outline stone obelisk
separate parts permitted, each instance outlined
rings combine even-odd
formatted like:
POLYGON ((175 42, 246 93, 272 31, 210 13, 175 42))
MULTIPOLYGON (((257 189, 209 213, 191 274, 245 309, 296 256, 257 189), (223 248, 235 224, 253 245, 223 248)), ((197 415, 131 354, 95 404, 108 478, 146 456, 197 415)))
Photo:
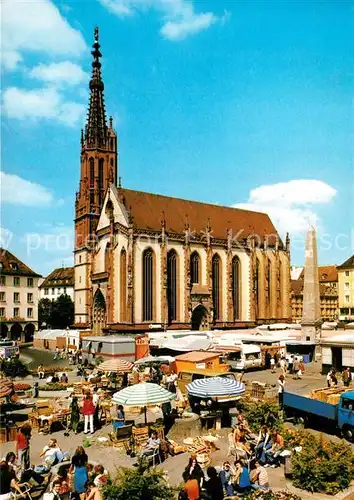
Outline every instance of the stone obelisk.
POLYGON ((321 317, 319 284, 317 252, 316 233, 315 229, 312 226, 307 233, 305 255, 304 277, 303 300, 303 308, 301 328, 302 332, 302 340, 316 343, 316 359, 320 354, 321 328, 322 321, 321 317))

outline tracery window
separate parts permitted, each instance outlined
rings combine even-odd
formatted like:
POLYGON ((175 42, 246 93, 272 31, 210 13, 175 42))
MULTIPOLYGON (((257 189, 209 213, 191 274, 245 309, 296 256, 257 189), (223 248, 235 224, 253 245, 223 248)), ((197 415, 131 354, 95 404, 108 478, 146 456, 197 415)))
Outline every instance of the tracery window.
POLYGON ((221 293, 222 289, 221 268, 221 261, 219 255, 213 255, 212 264, 212 292, 214 315, 214 319, 218 321, 221 317, 221 293))
POLYGON ((232 261, 232 294, 233 316, 233 321, 240 319, 240 291, 241 287, 240 280, 240 264, 239 257, 235 256, 232 261))
POLYGON ((177 278, 177 262, 178 258, 175 250, 168 251, 167 260, 167 290, 168 312, 168 319, 169 323, 177 319, 177 310, 178 300, 177 293, 178 295, 177 278))
POLYGON ((143 290, 143 321, 153 321, 154 294, 153 292, 154 284, 154 255, 152 249, 146 249, 143 254, 143 278, 142 282, 143 290))
POLYGON ((190 272, 191 284, 198 284, 200 279, 200 258, 198 252, 194 251, 196 252, 193 252, 190 258, 190 272))

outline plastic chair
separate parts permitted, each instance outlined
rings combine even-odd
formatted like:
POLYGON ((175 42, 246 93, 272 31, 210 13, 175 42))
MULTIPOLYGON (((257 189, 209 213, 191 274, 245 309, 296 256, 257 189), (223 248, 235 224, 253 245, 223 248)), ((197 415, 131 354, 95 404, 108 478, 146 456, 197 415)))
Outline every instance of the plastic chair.
POLYGON ((157 457, 159 459, 159 463, 163 462, 162 461, 160 450, 160 446, 157 446, 147 453, 146 453, 142 456, 151 462, 154 467, 156 465, 156 461, 157 457))

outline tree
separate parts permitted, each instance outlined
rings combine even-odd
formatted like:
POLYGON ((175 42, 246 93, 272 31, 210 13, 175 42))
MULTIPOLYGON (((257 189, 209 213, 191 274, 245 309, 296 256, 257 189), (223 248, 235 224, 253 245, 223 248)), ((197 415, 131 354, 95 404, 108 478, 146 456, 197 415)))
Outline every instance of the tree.
POLYGON ((103 494, 104 500, 172 500, 176 497, 174 488, 170 487, 163 476, 163 472, 155 468, 147 469, 143 461, 139 461, 137 468, 122 468, 118 470, 117 474, 112 483, 104 488, 103 494))
POLYGON ((46 298, 39 300, 38 311, 39 324, 42 325, 44 322, 48 327, 55 328, 60 328, 64 329, 73 324, 74 320, 74 304, 69 295, 60 295, 54 302, 46 298))
POLYGON ((51 326, 52 303, 52 302, 49 298, 44 298, 39 300, 38 307, 38 316, 39 326, 43 325, 44 323, 48 326, 51 326))
POLYGON ((74 304, 69 295, 61 295, 52 303, 52 307, 51 322, 53 328, 66 328, 74 323, 74 304))

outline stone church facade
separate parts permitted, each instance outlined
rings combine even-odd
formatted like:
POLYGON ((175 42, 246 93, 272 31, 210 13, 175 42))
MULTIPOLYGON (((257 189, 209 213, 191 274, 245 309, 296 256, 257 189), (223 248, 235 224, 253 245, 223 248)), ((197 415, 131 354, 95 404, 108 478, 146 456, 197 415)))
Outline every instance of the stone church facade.
POLYGON ((75 325, 90 327, 94 333, 126 331, 147 331, 152 328, 171 329, 228 329, 275 321, 291 321, 290 286, 290 245, 288 236, 284 245, 267 214, 168 197, 123 188, 117 181, 118 157, 117 137, 111 118, 107 123, 104 100, 104 85, 101 74, 100 49, 97 29, 92 52, 93 57, 88 118, 81 140, 81 168, 80 183, 75 205, 75 325))

